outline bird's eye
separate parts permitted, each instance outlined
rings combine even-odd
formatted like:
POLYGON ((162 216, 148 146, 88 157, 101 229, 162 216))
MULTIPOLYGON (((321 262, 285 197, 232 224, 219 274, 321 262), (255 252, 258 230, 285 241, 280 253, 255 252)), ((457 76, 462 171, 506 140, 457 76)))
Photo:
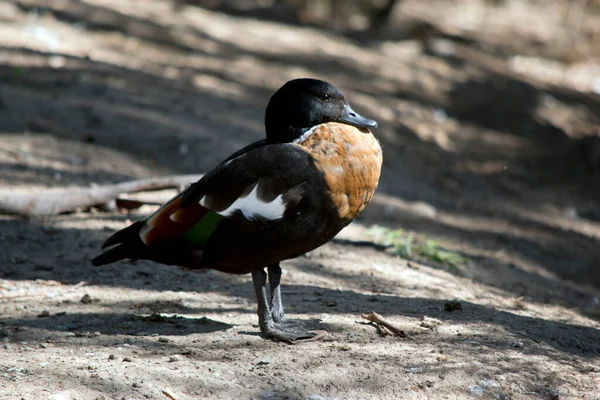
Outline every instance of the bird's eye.
POLYGON ((330 96, 326 94, 322 94, 320 95, 317 96, 323 101, 326 102, 330 100, 330 96))

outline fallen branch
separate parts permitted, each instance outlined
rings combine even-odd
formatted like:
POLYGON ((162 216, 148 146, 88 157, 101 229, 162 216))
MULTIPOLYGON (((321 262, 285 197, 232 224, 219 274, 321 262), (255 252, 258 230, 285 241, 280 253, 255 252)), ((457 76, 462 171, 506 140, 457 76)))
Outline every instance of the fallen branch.
POLYGON ((181 175, 135 180, 114 184, 85 188, 67 188, 40 190, 33 192, 0 191, 0 213, 5 213, 27 217, 49 216, 94 207, 113 209, 122 204, 126 208, 144 205, 145 202, 118 198, 124 194, 140 192, 161 190, 174 188, 178 189, 200 179, 203 175, 181 175))
POLYGON ((402 337, 407 337, 405 331, 395 326, 385 319, 380 315, 374 312, 366 314, 361 314, 361 317, 375 324, 382 333, 383 331, 380 327, 384 327, 396 335, 402 337))

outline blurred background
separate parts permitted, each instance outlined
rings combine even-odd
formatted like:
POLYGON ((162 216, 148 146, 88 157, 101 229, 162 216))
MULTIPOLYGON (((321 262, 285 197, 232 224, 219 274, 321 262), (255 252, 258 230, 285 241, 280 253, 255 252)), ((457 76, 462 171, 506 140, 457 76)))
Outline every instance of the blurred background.
MULTIPOLYGON (((521 342, 531 337, 559 350, 556 357, 599 354, 597 330, 600 308, 600 0, 6 0, 0 2, 0 192, 21 191, 43 195, 45 189, 93 186, 152 176, 204 172, 241 147, 264 136, 263 115, 270 95, 290 78, 315 77, 337 85, 357 111, 380 122, 375 132, 384 149, 384 165, 380 186, 373 201, 354 226, 350 239, 389 245, 395 260, 375 263, 374 249, 351 246, 326 246, 324 252, 286 264, 296 293, 326 293, 339 307, 323 305, 322 312, 340 315, 376 305, 391 315, 419 313, 447 319, 496 323, 521 342), (431 311, 431 305, 448 296, 470 300, 473 314, 431 311), (547 320, 565 321, 560 335, 547 320), (405 262, 407 258, 427 266, 420 269, 405 262)), ((188 300, 202 311, 201 295, 223 290, 218 302, 232 308, 231 324, 248 315, 247 325, 253 323, 253 293, 243 278, 188 274, 142 261, 130 269, 112 265, 90 271, 88 262, 108 233, 152 211, 144 208, 131 214, 84 212, 39 221, 0 216, 0 291, 40 290, 39 278, 74 285, 86 280, 102 301, 99 311, 84 311, 79 328, 121 334, 124 328, 103 315, 108 311, 125 319, 141 307, 127 296, 166 296, 167 290, 190 291, 188 300)), ((7 308, 16 325, 55 330, 51 320, 25 316, 28 311, 7 308)), ((318 313, 320 304, 296 301, 293 312, 318 313)), ((351 314, 344 329, 355 327, 351 314)), ((474 349, 463 353, 468 361, 474 349)))

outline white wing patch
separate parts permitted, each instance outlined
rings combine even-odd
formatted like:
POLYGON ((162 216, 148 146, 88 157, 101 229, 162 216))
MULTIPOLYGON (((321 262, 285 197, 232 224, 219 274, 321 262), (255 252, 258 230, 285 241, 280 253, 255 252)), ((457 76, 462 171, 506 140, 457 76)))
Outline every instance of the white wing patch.
MULTIPOLYGON (((286 208, 286 206, 283 201, 282 195, 277 196, 272 202, 265 202, 258 198, 258 183, 247 196, 241 197, 235 200, 227 209, 216 212, 219 214, 227 217, 230 216, 237 211, 241 211, 245 218, 249 220, 257 219, 259 217, 270 220, 276 220, 282 218, 286 208)), ((204 196, 199 203, 201 205, 207 207, 204 196)))

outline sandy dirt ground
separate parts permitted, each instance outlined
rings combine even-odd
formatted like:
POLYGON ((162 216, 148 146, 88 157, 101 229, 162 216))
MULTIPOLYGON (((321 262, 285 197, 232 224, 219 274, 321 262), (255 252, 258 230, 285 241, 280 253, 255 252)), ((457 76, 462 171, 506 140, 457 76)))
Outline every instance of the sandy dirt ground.
POLYGON ((522 1, 404 1, 398 9, 398 23, 374 34, 342 34, 320 28, 279 23, 271 14, 240 8, 237 12, 187 5, 175 9, 169 1, 64 0, 48 1, 0 1, 0 191, 37 192, 59 187, 84 187, 142 177, 204 172, 233 151, 264 136, 262 117, 269 95, 288 79, 303 76, 323 78, 340 87, 356 110, 380 122, 376 133, 384 149, 384 169, 377 196, 361 217, 334 242, 283 265, 284 302, 296 318, 319 319, 329 334, 324 340, 292 346, 267 340, 259 335, 253 290, 248 276, 230 276, 214 272, 194 273, 139 260, 94 268, 90 263, 106 236, 153 211, 148 205, 130 214, 93 210, 46 218, 0 217, 0 399, 169 399, 235 399, 581 399, 600 400, 600 12, 597 2, 522 1), (442 263, 431 254, 408 258, 364 243, 375 241, 374 225, 404 230, 406 237, 436 241, 459 261, 442 263), (360 315, 375 311, 405 331, 408 337, 383 336, 360 315))

